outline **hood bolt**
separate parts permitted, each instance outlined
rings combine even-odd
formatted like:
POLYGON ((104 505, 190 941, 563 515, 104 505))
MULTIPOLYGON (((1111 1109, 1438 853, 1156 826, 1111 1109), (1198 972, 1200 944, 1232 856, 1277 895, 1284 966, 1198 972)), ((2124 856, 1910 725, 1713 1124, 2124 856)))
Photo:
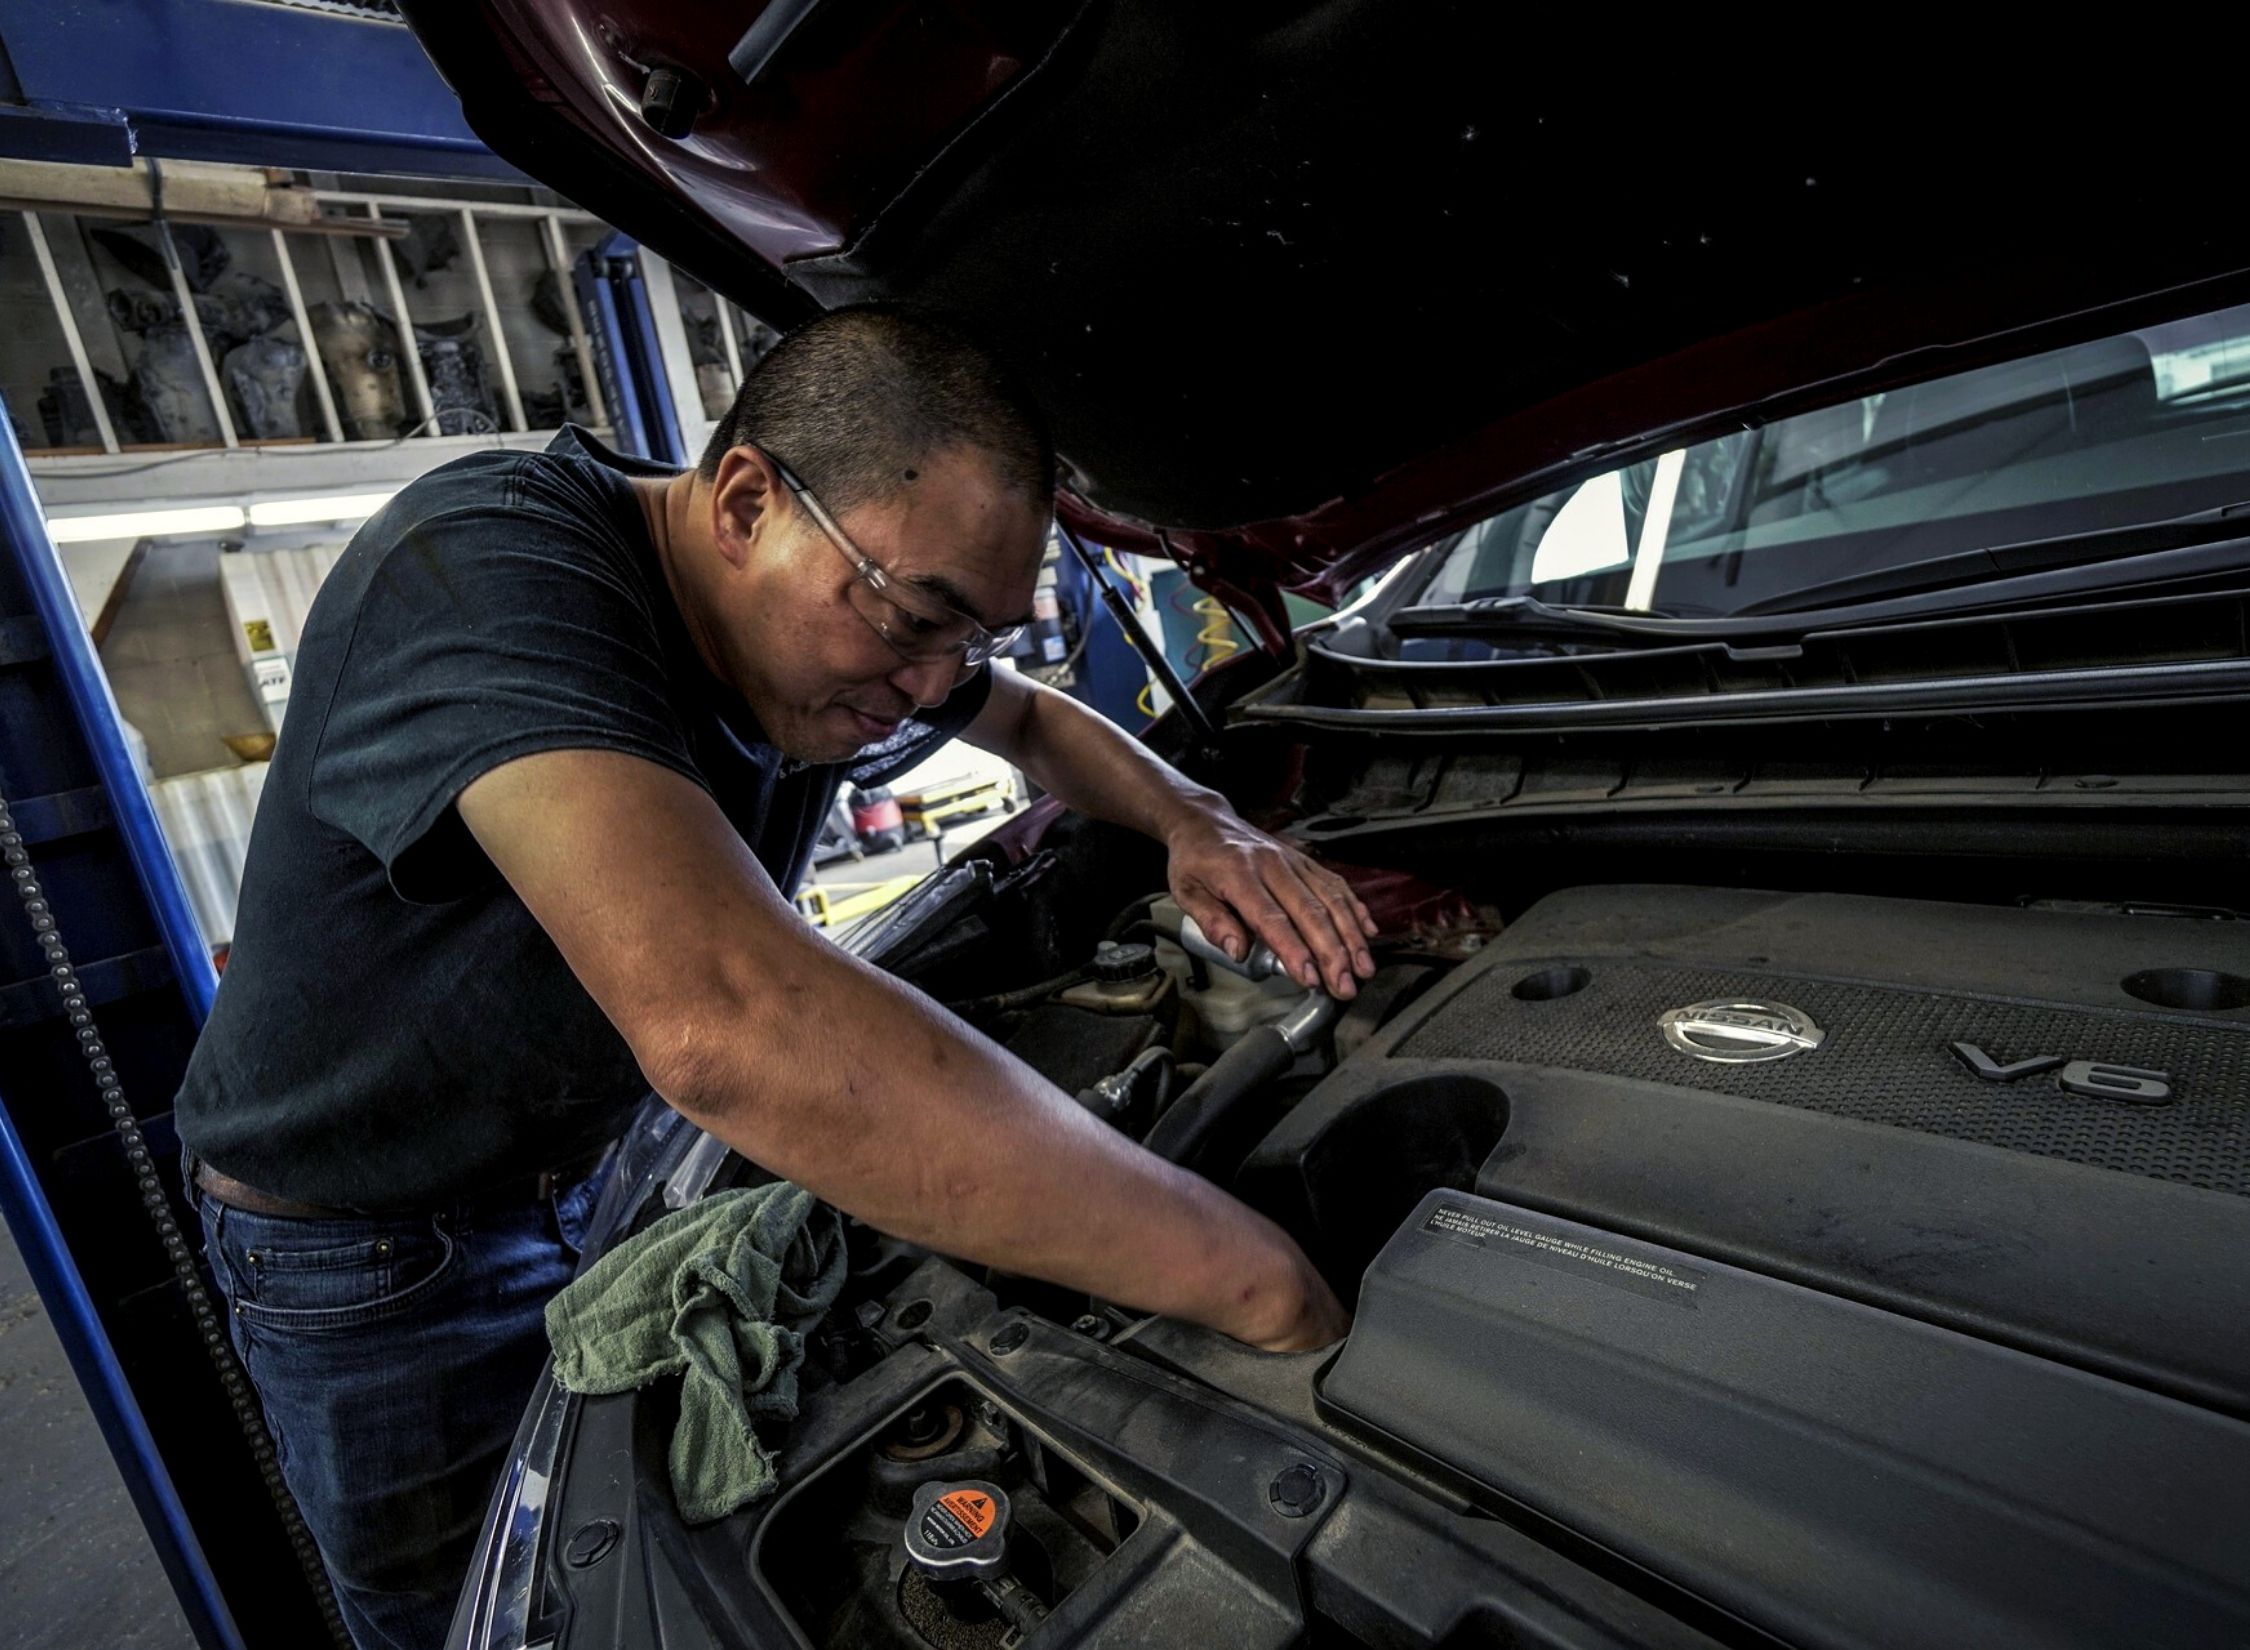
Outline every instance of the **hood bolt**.
POLYGON ((572 1534, 564 1550, 565 1561, 573 1569, 584 1569, 596 1564, 613 1549, 621 1533, 620 1525, 612 1519, 599 1518, 582 1525, 572 1534))
POLYGON ((1325 1498, 1325 1481, 1318 1468, 1308 1463, 1297 1463, 1286 1468, 1274 1478, 1269 1488, 1269 1502, 1283 1517, 1298 1518, 1305 1517, 1317 1509, 1325 1498))
POLYGON ((705 89, 695 77, 680 70, 659 68, 651 71, 644 83, 639 109, 645 122, 656 134, 669 139, 679 139, 689 134, 703 110, 706 99, 705 89))

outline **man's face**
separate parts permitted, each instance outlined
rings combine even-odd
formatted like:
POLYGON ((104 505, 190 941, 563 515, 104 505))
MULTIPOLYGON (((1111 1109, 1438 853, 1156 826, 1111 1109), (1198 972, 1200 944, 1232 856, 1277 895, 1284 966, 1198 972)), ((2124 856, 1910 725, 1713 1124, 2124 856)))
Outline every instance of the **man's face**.
MULTIPOLYGON (((855 585, 854 567, 756 449, 737 448, 726 456, 712 489, 712 522, 725 571, 716 597, 716 645, 730 677, 778 748, 798 761, 833 762, 885 740, 901 719, 940 703, 966 674, 957 655, 922 661, 904 660, 860 613, 873 594, 855 585)), ((831 513, 846 537, 887 573, 997 628, 1028 619, 1048 521, 1039 507, 1001 485, 987 457, 972 448, 951 448, 932 455, 898 479, 889 496, 831 513)))

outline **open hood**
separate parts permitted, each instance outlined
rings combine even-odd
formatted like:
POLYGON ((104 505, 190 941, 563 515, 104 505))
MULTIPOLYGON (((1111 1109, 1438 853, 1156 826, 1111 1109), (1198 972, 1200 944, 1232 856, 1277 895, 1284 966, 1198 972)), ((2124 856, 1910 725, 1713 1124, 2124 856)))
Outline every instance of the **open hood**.
POLYGON ((1273 624, 1282 587, 1326 599, 1453 526, 1628 458, 1817 404, 2234 300, 2250 286, 2250 232, 2216 174, 2238 141, 2233 112, 2187 65, 2142 61, 1961 65, 1954 40, 1915 34, 1911 69, 1881 61, 1865 39, 1773 33, 1752 17, 1653 24, 1607 11, 1532 37, 1511 8, 1356 0, 1298 3, 771 0, 764 7, 650 0, 408 0, 403 9, 491 147, 778 325, 855 299, 903 298, 948 310, 1012 356, 1051 410, 1071 480, 1065 515, 1116 545, 1169 548, 1200 580, 1273 624))

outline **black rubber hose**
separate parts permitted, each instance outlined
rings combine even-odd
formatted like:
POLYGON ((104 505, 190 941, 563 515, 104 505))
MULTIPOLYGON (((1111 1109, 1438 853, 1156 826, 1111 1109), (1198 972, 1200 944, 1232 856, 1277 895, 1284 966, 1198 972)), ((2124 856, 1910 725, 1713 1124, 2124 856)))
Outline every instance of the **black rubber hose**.
POLYGON ((1229 1167, 1250 1149, 1249 1135, 1259 1120, 1248 1104, 1266 1084, 1287 1070, 1296 1061, 1296 1052, 1277 1029, 1264 1025, 1241 1036, 1165 1110, 1143 1142, 1149 1150, 1177 1164, 1207 1173, 1215 1166, 1229 1167))
POLYGON ((1087 980, 1092 974, 1091 966, 1082 966, 1068 972, 1023 988, 979 998, 948 1002, 942 1005, 953 1013, 968 1017, 1032 1007, 1056 992, 1087 980))
POLYGON ((1110 921, 1104 935, 1105 939, 1114 941, 1123 938, 1132 926, 1147 919, 1147 913, 1156 901, 1164 897, 1164 890, 1138 896, 1121 909, 1110 921))

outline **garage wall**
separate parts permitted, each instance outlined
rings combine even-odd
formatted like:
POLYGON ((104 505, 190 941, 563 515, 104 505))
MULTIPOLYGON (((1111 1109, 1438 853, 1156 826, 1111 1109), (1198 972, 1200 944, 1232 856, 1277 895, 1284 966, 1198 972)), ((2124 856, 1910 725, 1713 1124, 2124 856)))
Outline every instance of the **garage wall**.
POLYGON ((265 733, 268 726, 235 650, 220 580, 218 540, 150 542, 99 651, 122 715, 145 738, 151 776, 160 779, 234 764, 237 760, 225 738, 265 733))

